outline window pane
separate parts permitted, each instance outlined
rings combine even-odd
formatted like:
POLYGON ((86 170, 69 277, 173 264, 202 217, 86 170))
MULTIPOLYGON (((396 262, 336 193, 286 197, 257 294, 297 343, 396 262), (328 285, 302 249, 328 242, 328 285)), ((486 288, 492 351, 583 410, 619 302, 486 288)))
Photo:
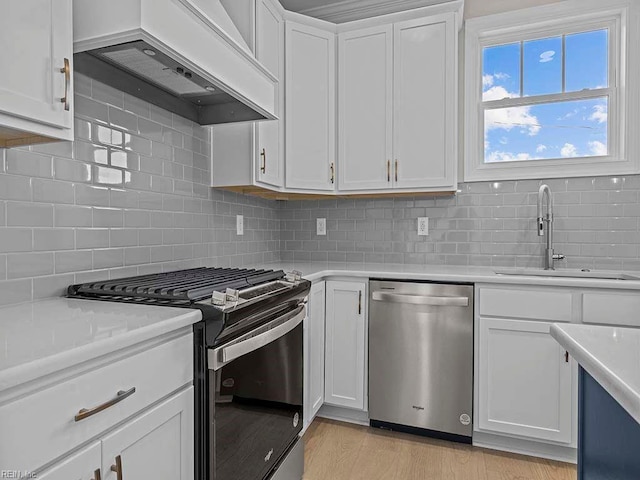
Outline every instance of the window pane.
POLYGON ((608 78, 609 40, 608 30, 604 30, 575 34, 566 36, 566 91, 579 91, 585 89, 605 88, 609 86, 608 78))
POLYGON ((485 111, 485 163, 578 157, 606 156, 608 152, 608 97, 594 99, 489 110, 485 111))
POLYGON ((523 48, 524 52, 524 96, 529 96, 562 93, 562 37, 549 38, 524 42, 523 48))
POLYGON ((482 78, 483 88, 483 101, 498 100, 506 98, 520 97, 520 43, 509 44, 483 48, 483 74, 482 78))

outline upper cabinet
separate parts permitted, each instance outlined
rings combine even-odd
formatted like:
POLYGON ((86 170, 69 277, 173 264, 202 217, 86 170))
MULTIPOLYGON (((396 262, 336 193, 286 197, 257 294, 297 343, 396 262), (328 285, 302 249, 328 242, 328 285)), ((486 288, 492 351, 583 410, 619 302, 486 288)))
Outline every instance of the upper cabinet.
POLYGON ((335 190, 336 179, 335 116, 335 33, 318 28, 293 22, 287 22, 286 33, 286 188, 322 192, 331 192, 335 190))
POLYGON ((457 187, 457 22, 455 12, 368 28, 344 32, 339 35, 339 137, 340 191, 383 191, 391 189, 403 191, 454 191, 457 187))
POLYGON ((270 0, 256 0, 256 58, 279 79, 279 84, 276 92, 279 120, 260 122, 256 124, 256 143, 258 151, 257 179, 260 182, 282 188, 284 179, 284 122, 283 118, 284 102, 284 30, 284 20, 281 14, 270 0))
POLYGON ((0 81, 0 147, 9 147, 56 140, 73 140, 73 59, 72 0, 10 0, 3 3, 0 19, 0 64, 4 66, 0 81))
POLYGON ((251 15, 246 15, 245 9, 239 9, 240 2, 232 5, 239 10, 227 9, 236 22, 241 32, 245 32, 245 41, 254 48, 256 57, 271 74, 278 84, 276 90, 276 113, 280 119, 251 123, 220 125, 212 128, 212 187, 245 189, 257 186, 272 189, 278 189, 284 185, 284 43, 285 25, 282 8, 275 0, 244 0, 244 3, 250 2, 251 15))

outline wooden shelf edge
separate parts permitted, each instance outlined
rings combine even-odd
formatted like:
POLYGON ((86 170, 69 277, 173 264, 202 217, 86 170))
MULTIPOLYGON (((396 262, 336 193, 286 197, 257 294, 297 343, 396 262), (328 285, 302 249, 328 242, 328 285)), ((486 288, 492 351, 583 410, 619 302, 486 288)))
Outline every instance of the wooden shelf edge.
POLYGON ((380 193, 358 194, 323 194, 293 193, 274 191, 262 187, 245 185, 240 186, 214 187, 213 188, 262 198, 270 200, 292 201, 295 200, 317 200, 340 199, 373 199, 396 198, 419 197, 437 197, 454 196, 458 191, 417 192, 398 192, 380 193))

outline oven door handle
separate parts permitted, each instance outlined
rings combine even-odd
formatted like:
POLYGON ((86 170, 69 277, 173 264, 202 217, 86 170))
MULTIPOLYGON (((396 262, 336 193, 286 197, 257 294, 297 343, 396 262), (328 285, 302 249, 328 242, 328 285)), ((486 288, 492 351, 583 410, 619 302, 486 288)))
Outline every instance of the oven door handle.
POLYGON ((377 301, 381 301, 393 303, 406 303, 416 305, 447 306, 469 307, 469 297, 463 297, 431 296, 426 296, 406 294, 387 293, 387 292, 376 291, 372 293, 372 300, 377 301))
POLYGON ((295 310, 273 320, 270 324, 282 322, 285 318, 289 317, 289 319, 275 327, 269 329, 262 333, 247 338, 231 345, 217 348, 208 351, 209 369, 217 370, 226 364, 251 352, 255 351, 287 334, 299 325, 303 321, 306 316, 306 308, 304 304, 295 310))

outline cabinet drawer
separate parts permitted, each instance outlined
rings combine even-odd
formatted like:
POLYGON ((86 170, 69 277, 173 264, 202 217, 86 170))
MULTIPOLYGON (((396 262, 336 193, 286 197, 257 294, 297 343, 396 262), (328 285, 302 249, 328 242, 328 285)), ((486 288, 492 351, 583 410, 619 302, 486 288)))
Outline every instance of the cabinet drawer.
POLYGON ((35 470, 112 427, 183 386, 193 381, 193 338, 189 334, 119 360, 14 401, 0 407, 0 424, 5 435, 0 436, 0 465, 15 470, 35 470), (129 391, 135 387, 135 393, 94 415, 76 422, 75 417, 81 409, 91 409, 115 398, 118 391, 129 391))
POLYGON ((479 307, 480 315, 484 316, 529 319, 537 319, 560 322, 570 322, 572 314, 572 294, 568 292, 562 292, 534 289, 513 289, 479 288, 479 307))
POLYGON ((640 292, 630 292, 620 292, 584 293, 582 302, 583 308, 583 323, 591 323, 613 325, 620 325, 634 327, 640 327, 640 318, 637 313, 640 312, 640 292))

